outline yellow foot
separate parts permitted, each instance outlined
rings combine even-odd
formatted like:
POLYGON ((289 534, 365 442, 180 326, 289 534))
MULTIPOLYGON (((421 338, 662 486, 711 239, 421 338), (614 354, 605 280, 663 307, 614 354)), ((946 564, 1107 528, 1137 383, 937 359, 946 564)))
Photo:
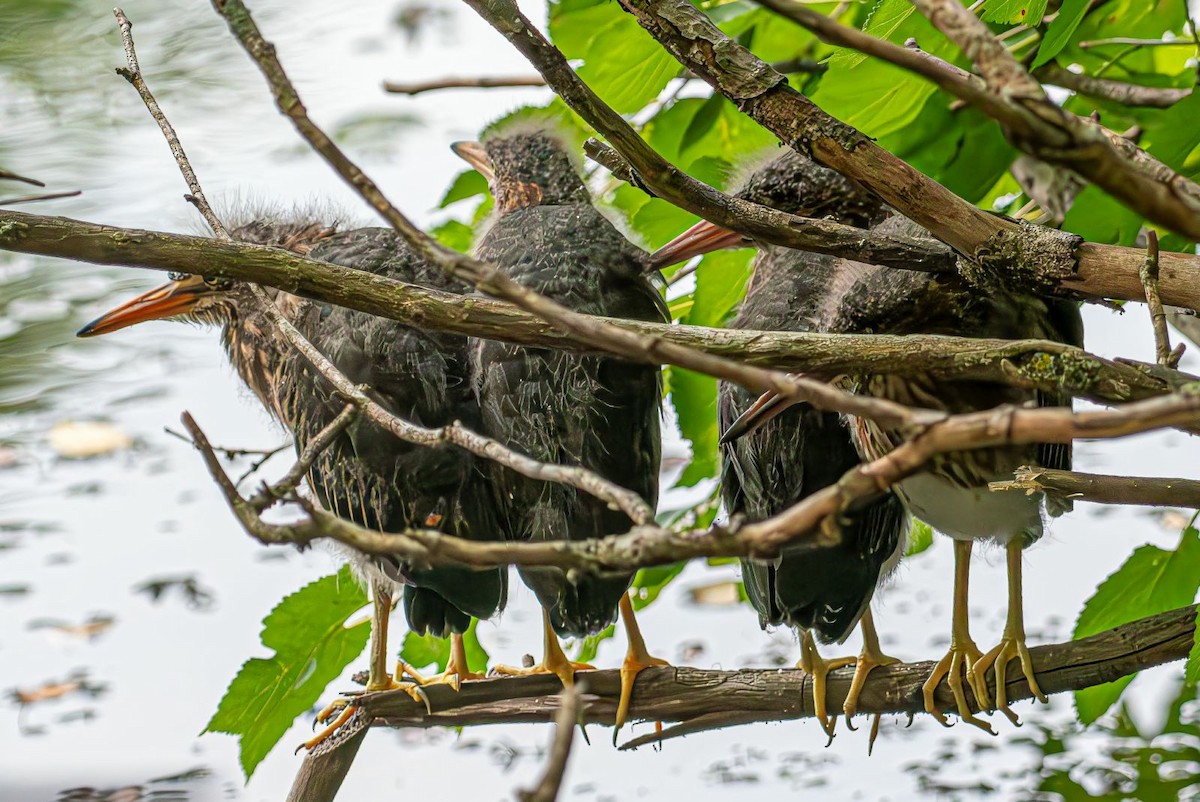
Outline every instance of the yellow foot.
MULTIPOLYGON (((318 713, 315 720, 316 724, 329 724, 323 730, 307 741, 301 744, 296 750, 297 754, 301 749, 310 750, 327 739, 348 722, 358 708, 353 697, 349 698, 337 698, 318 713)), ((405 692, 415 701, 428 705, 421 697, 419 689, 414 684, 399 682, 387 676, 387 684, 381 687, 369 688, 368 692, 391 690, 400 690, 405 692)))
POLYGON ((402 661, 397 661, 396 676, 407 675, 420 687, 439 684, 449 685, 456 692, 460 690, 462 681, 479 680, 487 678, 485 674, 472 672, 469 667, 461 634, 451 634, 451 651, 445 672, 435 677, 427 678, 402 661))
POLYGON ((989 724, 973 714, 968 703, 964 681, 973 693, 981 708, 988 708, 989 700, 986 685, 972 669, 984 657, 971 639, 965 639, 964 643, 959 644, 952 642, 950 650, 939 662, 923 686, 923 693, 925 710, 932 715, 944 726, 951 726, 946 717, 937 707, 934 697, 935 692, 942 679, 946 678, 955 700, 958 712, 963 721, 994 735, 994 731, 989 724))
POLYGON ((1022 671, 1033 695, 1043 703, 1048 703, 1048 699, 1038 685, 1028 649, 1023 638, 1005 637, 1000 643, 977 661, 971 672, 975 675, 975 681, 986 689, 986 673, 989 667, 995 668, 996 687, 995 709, 999 710, 1016 726, 1020 726, 1019 718, 1011 709, 1007 702, 1006 687, 1007 667, 1012 660, 1019 659, 1022 671))
MULTIPOLYGON (((638 674, 647 667, 670 667, 670 663, 649 654, 638 625, 630 597, 626 594, 620 599, 619 608, 626 629, 628 648, 620 671, 621 687, 613 734, 614 744, 619 731, 626 721, 634 685, 638 674)), ((661 730, 661 722, 656 722, 656 726, 661 730)))
POLYGON ((548 612, 543 609, 544 647, 544 657, 541 663, 528 668, 499 665, 492 668, 495 674, 511 676, 524 676, 536 674, 554 674, 559 677, 564 687, 571 687, 574 683, 574 672, 581 670, 595 670, 595 666, 585 663, 570 661, 564 653, 552 626, 548 612))
POLYGON ((614 739, 626 720, 634 686, 638 674, 644 669, 650 667, 671 667, 668 661, 648 655, 636 656, 629 653, 624 660, 620 670, 621 688, 617 712, 615 720, 614 739))
POLYGON ((877 654, 869 654, 865 652, 855 660, 855 672, 851 686, 843 703, 843 710, 847 727, 854 731, 851 719, 857 712, 858 700, 870 672, 877 667, 900 663, 899 659, 881 653, 877 654))
POLYGON ((570 661, 565 659, 561 661, 547 659, 531 667, 518 667, 502 665, 498 665, 493 668, 493 673, 506 676, 525 676, 539 674, 554 674, 559 677, 564 687, 571 687, 574 683, 574 672, 584 670, 595 670, 594 666, 586 663, 570 661))
POLYGON ((831 671, 857 663, 857 658, 853 657, 836 658, 831 660, 824 659, 818 652, 812 634, 806 630, 801 634, 801 658, 797 666, 810 676, 813 681, 814 715, 832 743, 837 718, 829 715, 827 710, 826 693, 827 674, 831 671))

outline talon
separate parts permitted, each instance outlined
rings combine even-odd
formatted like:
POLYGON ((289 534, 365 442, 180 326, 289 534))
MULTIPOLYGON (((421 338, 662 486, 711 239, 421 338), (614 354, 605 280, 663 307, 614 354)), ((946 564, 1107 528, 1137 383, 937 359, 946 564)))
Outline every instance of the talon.
MULTIPOLYGON (((402 661, 397 661, 396 674, 409 676, 418 687, 426 687, 432 685, 447 685, 457 692, 461 691, 461 684, 464 680, 468 681, 486 679, 486 674, 472 672, 469 667, 462 634, 452 633, 450 637, 451 643, 450 655, 446 668, 440 675, 433 677, 425 677, 411 666, 402 661)), ((424 701, 428 708, 429 703, 427 695, 421 692, 420 699, 411 693, 415 701, 424 701)))
MULTIPOLYGON (((613 741, 615 746, 618 732, 626 721, 636 679, 642 670, 649 667, 670 667, 670 663, 649 654, 637 623, 629 596, 625 594, 621 599, 619 609, 627 630, 628 649, 620 671, 621 688, 613 733, 613 741)), ((661 730, 661 722, 656 722, 656 726, 661 730)))
POLYGON ((569 660, 564 653, 551 624, 548 612, 543 609, 544 637, 544 658, 540 663, 529 667, 519 667, 500 665, 494 667, 493 672, 498 675, 511 676, 525 676, 537 674, 553 674, 558 676, 564 687, 572 687, 574 683, 574 672, 581 670, 595 670, 595 667, 589 664, 569 660))
POLYGON ((827 746, 833 741, 836 717, 830 717, 827 710, 826 693, 826 681, 828 673, 833 670, 856 663, 858 658, 848 657, 825 660, 820 654, 810 631, 804 629, 801 634, 801 658, 797 666, 810 676, 813 682, 814 715, 829 738, 827 746))
MULTIPOLYGON (((853 715, 857 713, 858 701, 869 674, 877 667, 898 663, 898 658, 884 654, 881 649, 870 610, 866 609, 860 621, 864 643, 862 652, 855 663, 855 672, 851 686, 843 703, 843 712, 847 727, 852 731, 856 730, 851 721, 853 715)), ((877 731, 877 721, 873 728, 877 731)))

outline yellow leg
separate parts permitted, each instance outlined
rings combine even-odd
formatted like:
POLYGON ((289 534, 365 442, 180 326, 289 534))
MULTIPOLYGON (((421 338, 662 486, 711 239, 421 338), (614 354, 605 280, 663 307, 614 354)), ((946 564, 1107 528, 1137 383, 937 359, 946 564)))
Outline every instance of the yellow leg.
POLYGON ((987 669, 994 666, 996 682, 996 707, 1007 716, 1014 725, 1019 725, 1019 720, 1007 703, 1006 688, 1007 666, 1014 659, 1019 659, 1022 671, 1033 695, 1046 704, 1048 700, 1038 685, 1027 646, 1023 618, 1022 575, 1022 562, 1023 544, 1020 538, 1014 538, 1007 545, 1008 591, 1009 595, 1007 619, 1001 642, 976 662, 973 672, 977 675, 977 682, 984 683, 987 669))
POLYGON ((877 667, 898 663, 899 659, 886 655, 882 651, 869 607, 861 616, 860 625, 864 643, 862 651, 856 662, 856 668, 851 686, 843 703, 843 710, 847 726, 852 729, 851 718, 857 711, 858 700, 866 680, 872 670, 877 667))
POLYGON ((815 716, 830 739, 834 737, 834 728, 836 724, 836 718, 828 715, 826 699, 826 683, 827 675, 830 671, 856 663, 856 658, 852 657, 836 658, 832 660, 825 660, 817 649, 814 638, 809 630, 801 630, 801 658, 797 666, 811 676, 813 683, 814 707, 815 716))
POLYGON ((420 686, 426 686, 436 684, 447 684, 456 691, 460 690, 462 680, 477 680, 486 678, 484 674, 476 673, 470 671, 465 651, 465 647, 462 634, 452 633, 450 637, 451 646, 449 659, 445 671, 438 676, 428 678, 423 676, 412 667, 401 661, 397 663, 397 675, 407 675, 420 686))
MULTIPOLYGON (((403 690, 416 701, 421 701, 413 684, 397 682, 387 671, 387 631, 392 605, 391 593, 379 584, 371 583, 373 606, 370 636, 370 660, 366 691, 403 690)), ((311 739, 303 743, 300 748, 310 750, 328 738, 349 720, 357 708, 353 701, 342 698, 334 701, 318 713, 316 720, 323 725, 333 719, 332 723, 311 739)))
POLYGON ((541 663, 529 668, 499 665, 494 668, 495 673, 504 675, 517 676, 548 673, 556 674, 566 688, 574 685, 574 672, 578 670, 595 670, 593 665, 570 661, 563 651, 551 624, 548 612, 543 609, 544 637, 544 657, 541 663))
POLYGON ((626 721, 634 684, 639 673, 647 667, 670 667, 668 662, 649 654, 636 619, 630 598, 626 593, 621 599, 619 607, 621 616, 626 628, 628 643, 628 649, 620 671, 621 689, 615 721, 614 737, 626 721))
POLYGON ((937 707, 933 696, 942 679, 946 678, 955 699, 958 712, 963 721, 978 727, 991 734, 995 734, 989 724, 973 715, 967 700, 964 685, 964 677, 982 709, 989 706, 986 684, 981 684, 972 670, 976 662, 981 659, 982 654, 970 636, 968 618, 968 584, 971 548, 971 541, 954 540, 955 566, 954 600, 952 618, 952 634, 949 652, 938 663, 923 687, 925 709, 945 726, 949 726, 947 719, 937 707))

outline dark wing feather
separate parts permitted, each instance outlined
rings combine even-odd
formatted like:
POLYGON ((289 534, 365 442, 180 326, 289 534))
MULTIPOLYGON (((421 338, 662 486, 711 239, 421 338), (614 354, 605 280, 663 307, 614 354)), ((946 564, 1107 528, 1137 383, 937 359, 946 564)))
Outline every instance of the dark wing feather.
MULTIPOLYGON (((321 503, 339 515, 376 530, 396 531, 411 527, 430 527, 471 539, 491 539, 500 536, 494 501, 477 458, 454 446, 428 448, 407 444, 362 418, 354 423, 315 464, 310 479, 321 503)), ((466 338, 418 330, 393 321, 338 307, 326 306, 312 308, 297 322, 304 334, 354 382, 369 385, 376 401, 395 414, 417 424, 434 427, 461 420, 471 427, 478 424, 478 408, 469 382, 466 338)), ((440 568, 418 572, 385 557, 378 566, 395 580, 406 582, 404 606, 413 630, 441 634, 464 631, 471 616, 488 618, 504 606, 507 588, 507 571, 440 568)), ((311 257, 435 288, 461 292, 465 288, 413 254, 391 229, 370 229, 329 236, 312 250, 311 257)), ((299 444, 319 431, 345 403, 298 356, 292 357, 296 390, 294 427, 299 444)))
MULTIPOLYGON (((657 501, 660 448, 660 369, 605 356, 572 354, 479 340, 472 356, 485 432, 537 460, 587 468, 641 495, 652 507, 657 501)), ((536 206, 509 213, 497 221, 480 242, 479 255, 501 265, 512 278, 578 311, 643 320, 666 321, 665 304, 640 268, 646 255, 632 246, 591 206, 580 204, 569 206, 536 206)), ((512 538, 524 540, 577 540, 625 532, 631 524, 627 516, 589 495, 563 485, 527 479, 501 467, 492 466, 492 482, 499 495, 506 528, 512 538)), ((610 623, 633 575, 585 577, 573 583, 557 568, 521 568, 521 578, 534 590, 559 634, 580 636, 596 632, 610 623)))

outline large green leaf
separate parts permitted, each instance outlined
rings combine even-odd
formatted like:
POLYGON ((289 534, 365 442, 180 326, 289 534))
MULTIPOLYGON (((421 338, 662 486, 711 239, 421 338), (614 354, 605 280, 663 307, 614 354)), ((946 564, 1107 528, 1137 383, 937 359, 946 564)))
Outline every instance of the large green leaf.
POLYGON ((1090 0, 1065 0, 1054 20, 1050 24, 1031 67, 1036 68, 1052 60, 1064 48, 1079 25, 1090 4, 1090 0))
POLYGON ((318 579, 283 599, 264 620, 260 641, 276 653, 270 658, 252 658, 246 661, 228 687, 205 731, 228 733, 239 737, 239 760, 247 779, 299 716, 313 707, 329 684, 363 651, 369 638, 369 620, 347 627, 347 618, 362 608, 369 600, 346 566, 338 574, 318 579))
MULTIPOLYGON (((1072 638, 1078 640, 1133 620, 1189 605, 1194 601, 1200 584, 1200 533, 1194 528, 1188 528, 1182 534, 1180 542, 1174 550, 1166 550, 1150 545, 1139 547, 1119 569, 1107 578, 1085 604, 1076 625, 1072 638)), ((1125 677, 1114 682, 1075 692, 1076 709, 1080 721, 1088 725, 1105 713, 1120 696, 1133 677, 1125 677)))
POLYGON ((1076 198, 1063 223, 1063 228, 1093 242, 1130 246, 1134 244, 1142 224, 1142 216, 1122 204, 1094 185, 1088 185, 1076 198))
MULTIPOLYGON (((679 480, 680 486, 691 486, 716 474, 718 465, 717 452, 718 435, 716 417, 717 384, 715 378, 673 367, 670 371, 671 400, 676 412, 682 436, 691 442, 692 458, 679 480)), ((697 282, 692 305, 683 321, 690 325, 722 327, 744 295, 748 276, 748 263, 753 251, 742 249, 735 251, 723 251, 705 255, 697 270, 697 282)))

